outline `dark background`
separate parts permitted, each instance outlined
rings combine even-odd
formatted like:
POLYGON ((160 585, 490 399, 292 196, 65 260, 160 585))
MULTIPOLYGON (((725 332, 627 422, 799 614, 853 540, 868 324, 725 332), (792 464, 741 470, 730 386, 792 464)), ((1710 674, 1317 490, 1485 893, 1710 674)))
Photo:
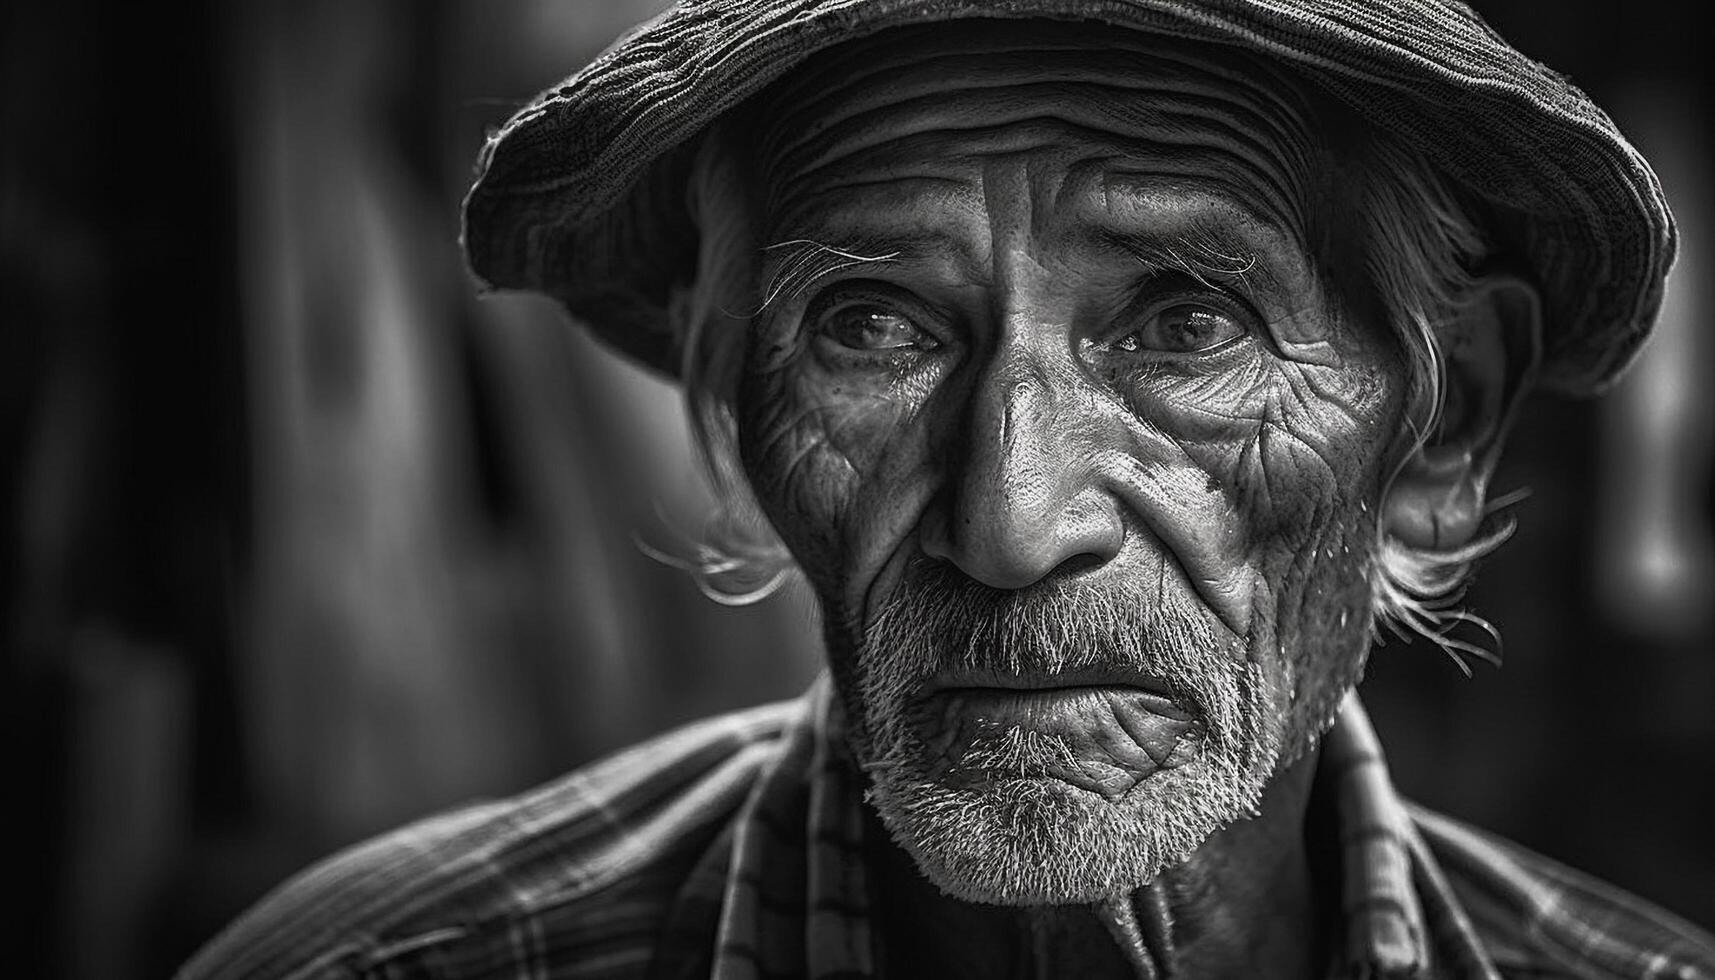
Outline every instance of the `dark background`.
MULTIPOLYGON (((6 884, 15 891, 0 968, 7 976, 160 977, 269 885, 327 851, 438 807, 521 789, 683 719, 796 693, 816 671, 811 610, 800 592, 734 611, 703 601, 686 577, 641 556, 635 538, 670 547, 704 504, 672 389, 594 348, 538 299, 473 300, 456 252, 457 206, 483 133, 535 91, 574 69, 657 4, 556 0, 200 0, 144 5, 62 0, 8 6, 0 23, 0 428, 5 744, 11 754, 6 884)), ((1435 649, 1392 641, 1376 653, 1365 693, 1404 790, 1423 802, 1499 831, 1715 927, 1715 561, 1707 503, 1712 439, 1707 98, 1699 5, 1509 0, 1478 5, 1499 31, 1594 94, 1658 166, 1685 237, 1659 338, 1621 388, 1601 402, 1537 401, 1524 416, 1497 489, 1529 488, 1518 535, 1481 572, 1472 603, 1505 632, 1505 668, 1466 678, 1435 649)))

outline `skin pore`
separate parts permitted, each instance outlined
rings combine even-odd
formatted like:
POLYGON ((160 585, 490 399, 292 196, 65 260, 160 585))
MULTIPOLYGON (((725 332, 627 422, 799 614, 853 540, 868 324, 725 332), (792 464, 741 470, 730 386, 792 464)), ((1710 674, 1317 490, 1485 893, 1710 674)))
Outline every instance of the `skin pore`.
POLYGON ((1088 26, 972 24, 952 33, 902 31, 844 47, 764 96, 750 147, 762 283, 736 409, 744 468, 765 511, 822 599, 834 677, 856 756, 874 783, 871 799, 889 836, 876 860, 887 908, 883 947, 920 951, 892 964, 942 975, 1314 975, 1326 965, 1304 836, 1315 741, 1360 673, 1368 641, 1371 547, 1398 448, 1407 382, 1400 353, 1341 263, 1354 248, 1322 108, 1287 79, 1231 52, 1124 37, 1088 26))

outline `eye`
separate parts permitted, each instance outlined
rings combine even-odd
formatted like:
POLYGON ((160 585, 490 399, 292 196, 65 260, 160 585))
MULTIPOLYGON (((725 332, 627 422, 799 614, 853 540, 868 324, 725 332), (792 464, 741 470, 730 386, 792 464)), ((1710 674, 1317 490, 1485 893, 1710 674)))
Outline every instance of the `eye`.
POLYGON ((821 331, 843 346, 856 350, 879 351, 913 347, 927 348, 935 346, 935 341, 905 316, 875 304, 861 303, 842 307, 825 314, 820 325, 821 331))
POLYGON ((1150 308, 1135 328, 1111 342, 1112 349, 1128 353, 1153 352, 1172 354, 1188 354, 1209 351, 1233 341, 1246 334, 1246 329, 1235 316, 1212 304, 1181 302, 1175 304, 1150 308))
POLYGON ((921 304, 911 302, 909 295, 894 295, 896 290, 877 285, 836 288, 816 298, 806 312, 805 321, 809 329, 837 348, 850 352, 885 355, 910 351, 930 351, 942 346, 936 336, 922 325, 921 304))

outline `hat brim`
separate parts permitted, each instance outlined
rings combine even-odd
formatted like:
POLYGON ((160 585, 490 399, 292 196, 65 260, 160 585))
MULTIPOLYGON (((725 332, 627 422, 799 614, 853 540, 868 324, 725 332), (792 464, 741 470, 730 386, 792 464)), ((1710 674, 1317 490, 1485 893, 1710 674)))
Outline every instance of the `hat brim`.
POLYGON ((696 263, 696 231, 684 202, 689 147, 708 124, 824 48, 893 27, 974 18, 1093 20, 1118 28, 1235 45, 1278 58, 1369 122, 1417 149, 1490 207, 1498 245, 1538 279, 1546 314, 1541 385, 1572 395, 1603 389, 1633 357, 1655 318, 1676 246, 1675 228, 1656 177, 1607 116, 1568 81, 1509 46, 1466 7, 1433 0, 1228 0, 1193 6, 1180 0, 734 0, 679 5, 627 35, 582 71, 538 97, 490 138, 465 205, 463 241, 470 270, 488 288, 537 290, 555 297, 611 344, 670 374, 678 373, 665 304, 672 285, 689 280, 696 263))

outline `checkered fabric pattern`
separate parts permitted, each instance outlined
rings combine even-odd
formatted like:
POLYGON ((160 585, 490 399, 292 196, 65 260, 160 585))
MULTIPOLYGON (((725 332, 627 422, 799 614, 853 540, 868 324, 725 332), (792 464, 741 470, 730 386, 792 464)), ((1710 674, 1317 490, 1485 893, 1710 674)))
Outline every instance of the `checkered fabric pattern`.
MULTIPOLYGON (((509 978, 531 980, 712 977, 721 980, 779 977, 849 980, 877 975, 886 937, 875 934, 865 853, 869 823, 824 678, 801 699, 710 720, 656 739, 518 798, 439 816, 338 855, 283 886, 213 941, 181 972, 180 978, 509 978)), ((1340 947, 1329 954, 1339 977, 1562 977, 1715 980, 1715 939, 1670 915, 1521 848, 1404 802, 1394 792, 1369 722, 1353 697, 1323 744, 1316 792, 1333 794, 1341 867, 1340 947)))

